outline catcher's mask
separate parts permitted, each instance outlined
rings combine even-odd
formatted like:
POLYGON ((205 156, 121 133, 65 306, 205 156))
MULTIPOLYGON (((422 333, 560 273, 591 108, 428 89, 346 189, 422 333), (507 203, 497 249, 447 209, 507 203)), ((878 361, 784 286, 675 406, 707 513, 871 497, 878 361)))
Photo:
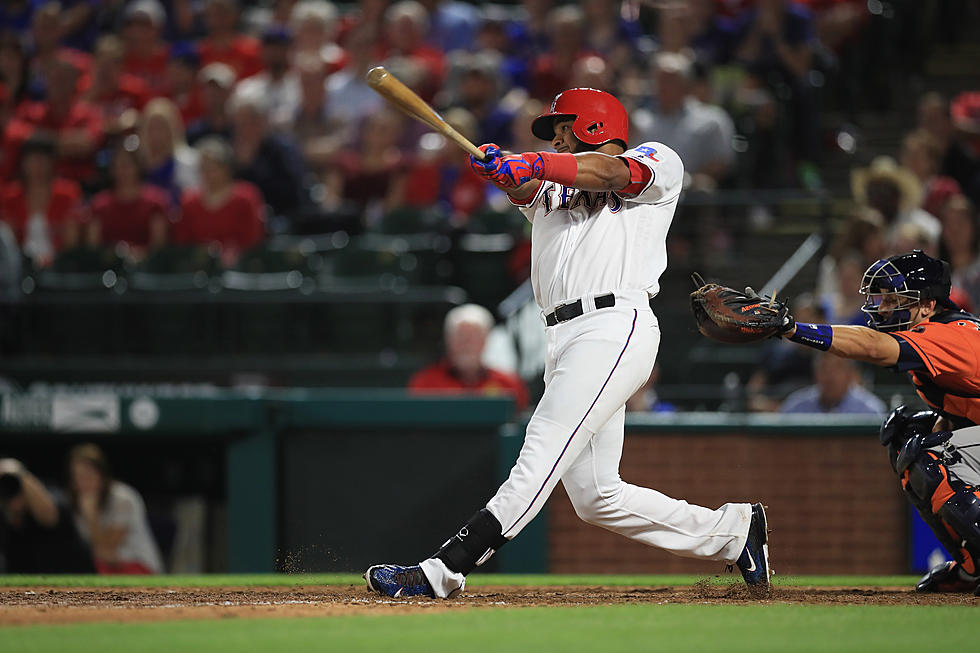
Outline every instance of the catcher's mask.
POLYGON ((865 314, 868 326, 879 331, 892 331, 901 330, 913 325, 912 311, 922 300, 935 299, 939 305, 956 310, 957 306, 949 300, 951 284, 949 263, 925 255, 920 249, 915 251, 878 260, 865 271, 859 291, 867 297, 862 310, 865 314))

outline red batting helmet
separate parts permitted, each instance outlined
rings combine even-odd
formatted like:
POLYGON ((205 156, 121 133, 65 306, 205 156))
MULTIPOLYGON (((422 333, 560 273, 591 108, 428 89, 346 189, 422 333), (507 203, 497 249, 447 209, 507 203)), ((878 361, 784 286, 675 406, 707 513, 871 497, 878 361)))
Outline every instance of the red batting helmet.
POLYGON ((532 133, 538 138, 549 141, 554 138, 554 122, 558 119, 573 118, 572 131, 579 140, 590 145, 601 145, 612 140, 621 140, 625 146, 628 141, 628 116, 624 107, 613 95, 600 90, 589 88, 573 88, 560 93, 554 98, 549 111, 536 118, 532 124, 532 133))

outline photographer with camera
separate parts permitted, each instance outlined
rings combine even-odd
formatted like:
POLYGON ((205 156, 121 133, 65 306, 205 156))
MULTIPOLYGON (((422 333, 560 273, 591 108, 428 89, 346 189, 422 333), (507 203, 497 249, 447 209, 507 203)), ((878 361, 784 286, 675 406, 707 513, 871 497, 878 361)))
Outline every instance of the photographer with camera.
POLYGON ((92 573, 94 569, 90 551, 78 534, 69 509, 57 500, 39 480, 16 459, 0 458, 0 573, 92 573))

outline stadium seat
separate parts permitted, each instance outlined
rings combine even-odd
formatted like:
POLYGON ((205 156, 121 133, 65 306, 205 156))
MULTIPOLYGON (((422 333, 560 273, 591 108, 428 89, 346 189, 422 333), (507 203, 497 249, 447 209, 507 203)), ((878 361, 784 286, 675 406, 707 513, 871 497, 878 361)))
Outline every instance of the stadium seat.
POLYGON ((123 288, 124 284, 119 283, 123 275, 124 261, 113 250, 80 246, 59 253, 50 267, 37 270, 33 274, 33 280, 38 290, 78 291, 102 291, 115 288, 123 288))
POLYGON ((139 263, 129 276, 129 287, 134 290, 157 291, 182 291, 207 289, 212 278, 217 275, 221 267, 218 253, 211 248, 197 245, 169 245, 151 251, 144 260, 139 263))
POLYGON ((320 258, 317 254, 307 255, 298 249, 274 249, 261 245, 243 253, 233 269, 227 270, 221 274, 222 287, 231 290, 267 291, 272 290, 293 290, 304 289, 308 292, 313 291, 315 284, 313 278, 315 270, 318 266, 320 258))

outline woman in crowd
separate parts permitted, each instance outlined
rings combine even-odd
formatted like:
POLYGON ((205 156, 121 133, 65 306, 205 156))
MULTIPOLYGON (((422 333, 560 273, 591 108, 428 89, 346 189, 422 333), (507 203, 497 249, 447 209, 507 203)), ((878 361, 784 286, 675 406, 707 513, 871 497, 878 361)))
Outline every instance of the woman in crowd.
POLYGON ((169 194, 173 206, 178 205, 182 193, 199 185, 200 181, 199 158, 198 152, 186 144, 184 126, 177 107, 171 100, 164 98, 155 98, 148 103, 143 111, 139 133, 140 137, 140 152, 146 172, 145 177, 147 182, 161 188, 169 194))
POLYGON ((225 264, 233 264, 240 253, 263 240, 265 234, 264 205, 260 191, 250 183, 236 180, 233 176, 234 154, 228 143, 217 137, 206 137, 196 146, 201 158, 201 189, 187 192, 181 200, 182 216, 175 229, 175 238, 180 244, 218 244, 222 251, 222 259, 225 264))
POLYGON ((145 251, 164 244, 168 236, 168 213, 169 199, 162 189, 143 183, 137 152, 120 144, 114 149, 110 170, 112 187, 95 195, 91 203, 91 220, 88 226, 87 240, 91 245, 109 247, 124 243, 131 258, 141 259, 145 251))
POLYGON ((36 133, 25 141, 20 152, 20 178, 4 186, 0 195, 0 220, 9 224, 25 256, 33 261, 35 266, 42 267, 49 265, 59 251, 75 246, 79 243, 82 208, 82 190, 76 181, 55 177, 56 144, 54 140, 45 133, 36 133))
POLYGON ((138 492, 130 486, 112 478, 103 452, 94 443, 75 446, 69 453, 69 490, 76 526, 91 547, 96 568, 101 574, 151 574, 164 572, 161 556, 148 524, 144 502, 138 492))

